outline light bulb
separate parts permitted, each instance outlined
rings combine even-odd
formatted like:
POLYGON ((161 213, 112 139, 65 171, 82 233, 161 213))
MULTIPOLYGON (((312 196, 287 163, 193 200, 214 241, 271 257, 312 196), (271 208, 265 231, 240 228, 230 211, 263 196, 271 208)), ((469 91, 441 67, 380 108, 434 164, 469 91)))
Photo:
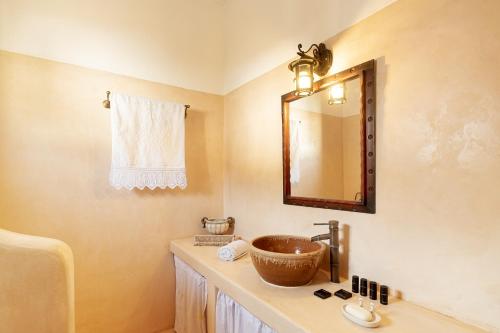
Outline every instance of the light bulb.
POLYGON ((312 78, 309 74, 308 72, 301 72, 300 74, 299 72, 298 87, 300 89, 310 89, 312 86, 312 78))
POLYGON ((329 104, 343 104, 346 102, 344 85, 343 83, 339 83, 334 85, 330 88, 330 93, 329 104))

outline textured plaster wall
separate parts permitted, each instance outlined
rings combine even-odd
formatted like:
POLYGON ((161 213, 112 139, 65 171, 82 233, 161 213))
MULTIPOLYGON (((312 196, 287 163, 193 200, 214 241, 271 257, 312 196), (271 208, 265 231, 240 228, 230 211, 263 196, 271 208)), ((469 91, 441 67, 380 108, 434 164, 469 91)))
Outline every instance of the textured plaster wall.
POLYGON ((200 232, 200 217, 205 216, 220 216, 222 212, 222 149, 223 97, 192 91, 6 52, 0 53, 0 228, 62 240, 70 246, 74 254, 76 297, 76 329, 78 333, 120 333, 155 332, 173 327, 174 315, 174 269, 169 250, 169 241, 200 232), (110 160, 110 113, 101 104, 107 90, 116 91, 191 104, 186 123, 186 159, 188 186, 186 190, 115 190, 108 183, 110 160))
POLYGON ((500 331, 500 267, 498 263, 500 251, 500 176, 500 70, 497 65, 500 51, 500 2, 495 0, 400 0, 327 41, 334 54, 334 72, 376 58, 377 68, 377 213, 373 215, 282 205, 281 127, 280 96, 292 89, 292 75, 284 64, 225 96, 225 137, 224 212, 237 218, 236 232, 248 238, 264 234, 283 233, 313 235, 326 231, 311 224, 337 218, 342 224, 342 272, 344 276, 357 274, 388 285, 394 290, 399 290, 404 298, 494 331, 500 331))

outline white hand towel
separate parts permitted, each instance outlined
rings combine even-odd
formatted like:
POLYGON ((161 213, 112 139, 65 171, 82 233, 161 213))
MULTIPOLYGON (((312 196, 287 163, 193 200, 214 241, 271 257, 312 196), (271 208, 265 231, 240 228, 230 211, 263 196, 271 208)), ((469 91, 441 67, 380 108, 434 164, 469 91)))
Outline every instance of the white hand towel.
POLYGON ((218 251, 218 256, 221 260, 228 261, 233 261, 241 257, 247 253, 249 248, 249 246, 247 242, 243 240, 237 240, 219 248, 218 251))
POLYGON ((111 96, 112 158, 110 176, 110 184, 117 189, 124 187, 130 190, 136 187, 142 190, 145 186, 151 189, 158 187, 163 189, 179 187, 183 189, 187 186, 185 167, 185 142, 184 105, 170 102, 155 101, 141 97, 129 96, 124 94, 114 93, 111 96))

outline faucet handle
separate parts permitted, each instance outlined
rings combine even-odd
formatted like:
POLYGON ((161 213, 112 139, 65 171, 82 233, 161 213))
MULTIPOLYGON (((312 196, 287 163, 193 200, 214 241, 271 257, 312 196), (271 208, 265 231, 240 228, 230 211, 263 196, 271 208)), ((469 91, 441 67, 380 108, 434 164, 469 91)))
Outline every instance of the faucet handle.
POLYGON ((339 222, 336 220, 331 220, 327 223, 314 223, 312 224, 317 226, 320 225, 326 225, 332 227, 338 227, 339 222))

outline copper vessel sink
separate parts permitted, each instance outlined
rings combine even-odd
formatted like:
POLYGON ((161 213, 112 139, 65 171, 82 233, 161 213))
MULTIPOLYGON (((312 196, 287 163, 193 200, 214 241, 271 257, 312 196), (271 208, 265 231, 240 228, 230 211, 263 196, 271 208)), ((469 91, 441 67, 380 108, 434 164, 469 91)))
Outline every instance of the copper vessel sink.
POLYGON ((308 284, 313 278, 317 271, 321 261, 326 245, 321 242, 311 242, 310 238, 297 236, 283 235, 269 235, 259 237, 252 240, 250 254, 254 265, 257 271, 264 281, 279 286, 292 287, 304 285, 308 284))

